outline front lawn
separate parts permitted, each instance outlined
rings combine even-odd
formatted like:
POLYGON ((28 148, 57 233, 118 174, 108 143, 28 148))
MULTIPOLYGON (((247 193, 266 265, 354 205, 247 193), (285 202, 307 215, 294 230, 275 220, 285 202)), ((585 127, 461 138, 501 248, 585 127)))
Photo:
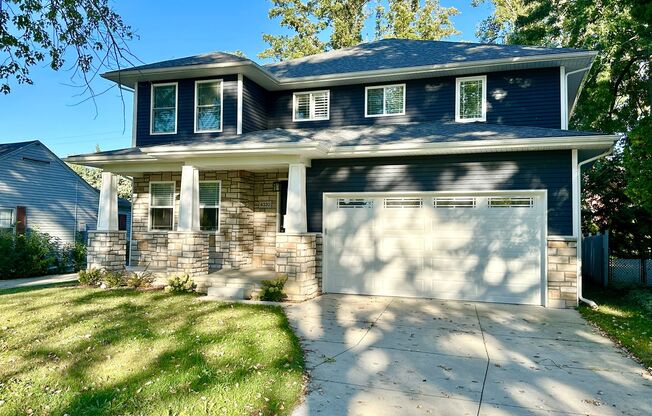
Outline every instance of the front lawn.
POLYGON ((580 313, 588 320, 594 323, 612 338, 618 342, 639 359, 642 364, 649 369, 652 368, 652 289, 620 289, 610 288, 605 289, 586 291, 586 297, 595 301, 600 306, 596 311, 585 305, 579 307, 580 313))
POLYGON ((198 301, 194 295, 172 295, 159 292, 70 288, 0 291, 0 414, 61 415, 184 415, 213 414, 244 415, 289 414, 302 391, 303 358, 298 342, 280 308, 238 304, 234 305, 198 301))

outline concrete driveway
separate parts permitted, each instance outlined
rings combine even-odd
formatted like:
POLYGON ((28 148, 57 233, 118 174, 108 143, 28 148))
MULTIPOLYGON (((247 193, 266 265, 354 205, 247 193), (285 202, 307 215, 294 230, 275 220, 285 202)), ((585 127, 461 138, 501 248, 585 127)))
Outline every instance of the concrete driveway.
POLYGON ((548 414, 635 415, 652 414, 652 379, 638 364, 622 355, 609 340, 599 335, 574 310, 558 310, 524 306, 415 299, 338 295, 325 295, 311 301, 286 307, 286 313, 304 348, 311 379, 305 402, 295 411, 295 415, 514 415, 548 414))

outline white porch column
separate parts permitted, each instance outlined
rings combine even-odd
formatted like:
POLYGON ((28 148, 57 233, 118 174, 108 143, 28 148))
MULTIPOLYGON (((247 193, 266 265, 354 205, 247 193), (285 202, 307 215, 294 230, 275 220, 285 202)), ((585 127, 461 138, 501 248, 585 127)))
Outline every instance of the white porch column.
POLYGON ((307 233, 307 227, 306 192, 306 166, 303 164, 289 164, 287 202, 287 212, 284 222, 286 233, 307 233))
POLYGON ((117 178, 113 173, 104 171, 102 174, 102 182, 100 192, 98 212, 97 229, 99 231, 118 231, 118 215, 117 178))
POLYGON ((199 231, 200 227, 199 210, 199 177, 198 170, 192 166, 182 166, 181 186, 179 212, 178 231, 199 231))

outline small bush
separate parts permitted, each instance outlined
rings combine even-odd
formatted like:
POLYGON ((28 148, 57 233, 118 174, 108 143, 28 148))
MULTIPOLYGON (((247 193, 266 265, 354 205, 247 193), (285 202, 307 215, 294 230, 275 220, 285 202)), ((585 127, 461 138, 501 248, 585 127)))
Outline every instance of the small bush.
POLYGON ((630 290, 628 294, 626 295, 626 299, 631 302, 637 304, 644 313, 652 317, 652 290, 644 288, 639 288, 637 289, 630 290))
POLYGON ((265 301, 269 301, 278 302, 282 301, 287 297, 283 291, 284 286, 287 280, 287 276, 282 276, 272 280, 263 280, 261 283, 262 287, 260 297, 261 300, 265 301))
POLYGON ((102 275, 102 285, 107 288, 115 288, 123 286, 126 286, 127 282, 127 276, 125 271, 104 271, 102 275))
POLYGON ((128 273, 126 282, 127 286, 135 289, 142 288, 150 287, 155 279, 154 275, 146 269, 142 271, 133 271, 128 273))
POLYGON ((102 270, 93 268, 92 269, 82 270, 79 271, 78 276, 79 283, 82 285, 95 286, 99 285, 102 280, 104 274, 102 270))
POLYGON ((173 277, 168 280, 168 284, 165 288, 165 291, 171 293, 187 293, 194 292, 196 288, 196 285, 187 273, 183 275, 178 275, 173 277))

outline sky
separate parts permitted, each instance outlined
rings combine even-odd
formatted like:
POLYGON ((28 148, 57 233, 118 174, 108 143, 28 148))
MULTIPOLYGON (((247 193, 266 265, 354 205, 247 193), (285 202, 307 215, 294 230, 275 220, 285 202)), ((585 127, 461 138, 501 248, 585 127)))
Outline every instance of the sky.
MULTIPOLYGON (((93 152, 98 145, 102 151, 131 147, 132 93, 126 92, 122 100, 116 88, 96 98, 95 104, 91 101, 82 102, 84 97, 79 97, 80 87, 71 86, 71 70, 52 71, 45 63, 31 69, 32 85, 21 85, 11 82, 11 94, 0 96, 0 143, 25 141, 38 139, 59 156, 93 152)), ((262 39, 262 33, 284 34, 277 20, 270 20, 267 15, 270 4, 267 0, 185 0, 181 1, 163 0, 114 0, 110 4, 135 31, 138 37, 130 43, 131 52, 140 60, 147 63, 214 51, 241 51, 250 58, 266 63, 255 56, 268 46, 262 39)), ((442 6, 455 6, 461 13, 453 18, 455 26, 462 34, 445 40, 476 41, 475 33, 478 23, 491 13, 491 7, 488 1, 476 8, 471 6, 471 0, 461 1, 441 0, 442 6)), ((91 85, 97 91, 103 91, 112 86, 112 82, 98 77, 91 85)), ((365 33, 365 40, 371 40, 372 33, 365 33)))

